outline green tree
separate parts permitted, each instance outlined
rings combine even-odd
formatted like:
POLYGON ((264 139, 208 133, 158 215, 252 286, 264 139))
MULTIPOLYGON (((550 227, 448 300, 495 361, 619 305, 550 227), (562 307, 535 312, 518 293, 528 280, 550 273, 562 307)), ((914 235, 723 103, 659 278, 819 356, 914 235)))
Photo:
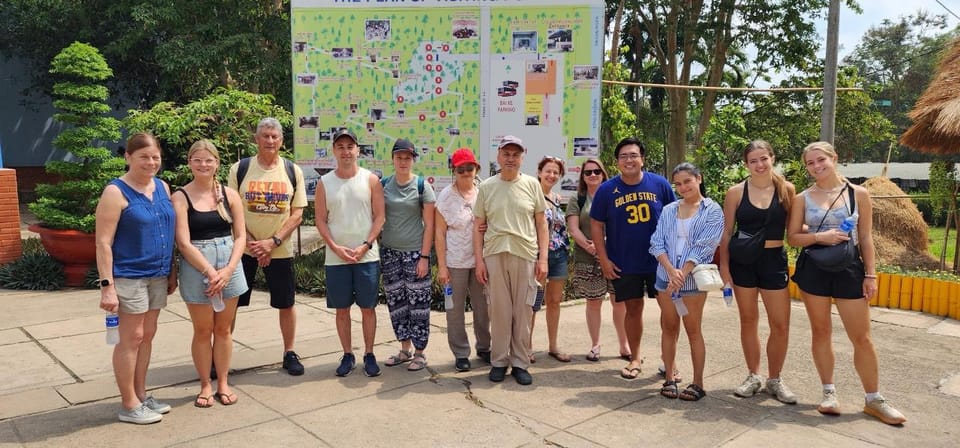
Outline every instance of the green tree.
POLYGON ((100 83, 112 76, 112 71, 96 48, 85 43, 75 42, 59 53, 51 62, 50 72, 57 81, 53 88, 54 98, 53 105, 58 109, 53 119, 69 126, 53 140, 54 146, 70 153, 71 159, 66 161, 51 161, 46 164, 46 171, 63 179, 57 184, 42 184, 35 187, 39 200, 29 205, 30 209, 45 226, 57 229, 70 229, 93 233, 95 225, 95 212, 102 190, 110 180, 124 173, 124 159, 113 156, 110 150, 101 146, 95 146, 97 142, 116 142, 120 137, 118 120, 105 115, 111 108, 104 102, 109 95, 108 89, 100 83))

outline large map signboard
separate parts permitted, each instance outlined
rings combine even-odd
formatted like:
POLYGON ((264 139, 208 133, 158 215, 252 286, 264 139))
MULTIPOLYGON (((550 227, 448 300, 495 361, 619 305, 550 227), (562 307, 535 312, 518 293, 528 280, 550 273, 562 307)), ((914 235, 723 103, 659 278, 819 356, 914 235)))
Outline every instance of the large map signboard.
MULTIPOLYGON (((502 135, 519 135, 529 148, 522 171, 532 175, 544 154, 564 158, 572 168, 584 157, 596 156, 599 149, 600 103, 600 70, 603 54, 604 1, 597 0, 353 0, 292 0, 294 150, 297 161, 304 169, 311 196, 318 176, 335 167, 330 138, 335 130, 346 126, 359 136, 361 165, 383 175, 392 173, 391 147, 398 138, 409 138, 421 151, 414 171, 424 175, 437 191, 451 182, 449 156, 459 147, 471 147, 479 157, 484 177, 496 172, 496 146, 502 135)), ((575 189, 578 170, 570 169, 561 186, 566 194, 575 189)))

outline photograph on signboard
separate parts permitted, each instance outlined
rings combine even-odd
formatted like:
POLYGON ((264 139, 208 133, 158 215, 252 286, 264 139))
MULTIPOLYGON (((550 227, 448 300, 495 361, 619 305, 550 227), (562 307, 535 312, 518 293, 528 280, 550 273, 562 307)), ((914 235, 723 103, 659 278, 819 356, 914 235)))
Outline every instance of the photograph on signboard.
POLYGON ((574 68, 573 80, 597 80, 599 76, 599 67, 595 65, 575 65, 574 68))
POLYGON ((526 69, 527 73, 547 73, 547 65, 546 61, 542 61, 538 60, 539 61, 528 61, 526 65, 526 69))
POLYGON ((353 57, 353 48, 338 48, 340 47, 331 49, 331 56, 335 59, 349 59, 353 57))
POLYGON ((302 53, 306 50, 307 42, 303 41, 295 41, 293 44, 293 51, 298 53, 302 53))
POLYGON ((538 35, 537 31, 513 31, 512 50, 515 53, 533 53, 537 51, 537 43, 538 35))
POLYGON ((365 39, 368 41, 383 41, 390 40, 391 30, 391 24, 390 20, 377 19, 375 20, 366 20, 365 27, 365 39))
POLYGON ((299 116, 298 119, 298 126, 301 128, 309 128, 313 129, 318 128, 319 120, 317 116, 299 116))
POLYGON ((572 29, 547 29, 547 52, 573 52, 573 33, 572 29))
POLYGON ((574 157, 598 157, 599 153, 599 145, 597 139, 592 137, 574 137, 573 141, 574 149, 574 157))
POLYGON ((477 19, 457 19, 452 22, 452 36, 457 39, 475 39, 479 37, 477 19))
POLYGON ((302 74, 297 74, 296 79, 297 77, 297 84, 305 86, 314 86, 316 83, 317 75, 312 73, 306 73, 302 74))

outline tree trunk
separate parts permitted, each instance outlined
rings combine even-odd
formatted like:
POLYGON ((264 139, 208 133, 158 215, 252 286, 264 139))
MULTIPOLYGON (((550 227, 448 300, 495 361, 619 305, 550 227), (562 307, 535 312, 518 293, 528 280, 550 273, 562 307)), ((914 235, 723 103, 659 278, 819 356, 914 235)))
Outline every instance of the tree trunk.
POLYGON ((625 0, 620 0, 615 16, 610 55, 610 63, 617 63, 619 59, 619 53, 620 37, 622 26, 622 22, 625 0))
MULTIPOLYGON (((719 4, 716 15, 715 38, 712 56, 710 60, 710 70, 708 75, 707 86, 719 86, 722 80, 729 47, 733 41, 731 31, 735 5, 733 0, 725 0, 719 4)), ((702 144, 703 136, 708 128, 714 111, 718 92, 713 90, 707 90, 703 95, 700 119, 693 138, 693 148, 699 148, 702 144)))

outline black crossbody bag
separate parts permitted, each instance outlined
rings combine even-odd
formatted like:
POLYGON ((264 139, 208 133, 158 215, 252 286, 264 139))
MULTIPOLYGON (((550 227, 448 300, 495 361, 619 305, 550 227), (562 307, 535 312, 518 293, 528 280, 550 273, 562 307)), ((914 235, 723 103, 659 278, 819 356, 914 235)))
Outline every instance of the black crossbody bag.
MULTIPOLYGON (((841 272, 851 265, 859 256, 856 246, 852 238, 835 245, 827 246, 818 244, 806 247, 801 252, 801 257, 806 257, 820 269, 829 272, 841 272)), ((854 192, 847 182, 844 188, 848 193, 850 200, 850 215, 852 216, 856 209, 856 205, 854 192)), ((827 213, 831 210, 839 198, 843 195, 844 191, 842 190, 827 209, 827 213)), ((827 214, 825 213, 824 217, 818 226, 816 232, 820 231, 827 214)))
MULTIPOLYGON (((775 189, 774 195, 766 211, 766 218, 763 225, 759 231, 752 235, 739 229, 730 239, 728 245, 728 251, 730 259, 738 264, 749 265, 754 264, 762 255, 766 239, 766 228, 769 223, 773 201, 778 200, 778 193, 775 189)), ((748 185, 744 184, 744 189, 748 188, 748 185)))

